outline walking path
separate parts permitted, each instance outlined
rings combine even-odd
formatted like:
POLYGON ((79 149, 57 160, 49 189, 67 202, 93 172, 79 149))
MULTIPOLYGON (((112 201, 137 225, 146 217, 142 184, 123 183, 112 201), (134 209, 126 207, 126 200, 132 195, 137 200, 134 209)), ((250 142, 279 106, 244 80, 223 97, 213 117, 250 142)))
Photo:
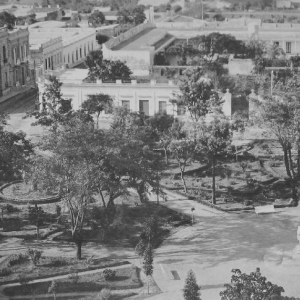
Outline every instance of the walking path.
MULTIPOLYGON (((267 254, 279 245, 289 245, 298 243, 296 236, 297 228, 300 222, 300 207, 279 209, 274 214, 262 215, 256 215, 252 213, 226 213, 212 209, 194 201, 188 199, 171 191, 167 191, 168 201, 160 199, 160 204, 186 214, 191 214, 191 207, 195 208, 194 212, 195 220, 194 226, 186 227, 178 231, 165 240, 161 246, 155 251, 154 260, 154 272, 153 276, 162 293, 149 298, 153 300, 182 300, 182 290, 188 270, 192 269, 195 273, 200 287, 203 300, 220 300, 219 294, 224 288, 224 284, 230 282, 232 269, 239 268, 242 272, 249 273, 260 267, 263 275, 273 283, 283 286, 285 290, 284 296, 300 297, 300 274, 288 274, 281 272, 281 268, 274 268, 269 259, 265 258, 267 254)), ((136 259, 133 249, 112 248, 110 249, 104 248, 95 243, 88 243, 83 246, 84 255, 95 255, 104 257, 117 258, 136 259)), ((47 241, 41 244, 29 245, 33 247, 41 247, 46 255, 59 256, 73 256, 75 249, 72 244, 63 244, 47 241)), ((156 201, 156 195, 152 195, 149 201, 156 201)), ((25 241, 18 246, 27 246, 25 241)), ((277 264, 281 263, 281 259, 277 257, 277 264)), ((8 245, 13 249, 13 244, 8 245)))
MULTIPOLYGON (((164 241, 162 245, 156 250, 154 258, 155 265, 153 277, 163 293, 149 299, 154 300, 182 300, 182 291, 187 273, 191 268, 195 273, 198 283, 201 287, 202 300, 220 300, 219 294, 224 288, 224 283, 230 283, 232 269, 239 268, 242 272, 249 273, 260 267, 263 275, 271 282, 284 287, 285 291, 284 296, 300 297, 300 288, 299 284, 300 274, 288 274, 281 272, 281 268, 270 268, 270 263, 266 259, 266 254, 277 246, 297 244, 296 233, 300 218, 300 207, 294 208, 277 209, 275 214, 259 215, 252 213, 230 214, 212 209, 178 195, 172 196, 173 192, 167 191, 169 199, 166 203, 161 199, 160 204, 184 213, 192 214, 190 208, 194 206, 195 226, 187 227, 177 232, 164 241)), ((156 201, 156 197, 151 197, 151 201, 156 201)), ((281 263, 279 258, 277 256, 277 263, 281 263)))

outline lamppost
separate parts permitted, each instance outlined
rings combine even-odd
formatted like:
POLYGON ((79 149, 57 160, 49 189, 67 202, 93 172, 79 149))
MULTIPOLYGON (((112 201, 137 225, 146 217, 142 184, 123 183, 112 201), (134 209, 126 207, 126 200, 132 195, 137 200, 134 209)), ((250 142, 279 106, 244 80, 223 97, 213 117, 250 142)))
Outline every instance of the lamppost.
POLYGON ((191 208, 192 216, 192 226, 194 223, 194 212, 195 208, 193 207, 191 208))

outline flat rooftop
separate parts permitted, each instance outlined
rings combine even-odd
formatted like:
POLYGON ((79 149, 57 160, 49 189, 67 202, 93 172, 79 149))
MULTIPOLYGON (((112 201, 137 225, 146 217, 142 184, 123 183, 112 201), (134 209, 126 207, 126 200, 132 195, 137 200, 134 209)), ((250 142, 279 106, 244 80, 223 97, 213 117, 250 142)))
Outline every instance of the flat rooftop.
POLYGON ((62 37, 63 45, 64 46, 66 46, 91 35, 95 35, 95 30, 93 29, 71 28, 29 28, 29 35, 30 45, 32 45, 32 49, 38 48, 41 44, 50 40, 58 37, 62 37))
POLYGON ((63 28, 61 27, 65 26, 65 22, 57 21, 41 21, 43 22, 39 22, 29 25, 28 27, 30 31, 30 29, 45 28, 63 28))
POLYGON ((65 83, 69 83, 80 82, 87 78, 89 70, 87 69, 79 69, 75 68, 73 69, 67 69, 57 76, 61 81, 65 83))
POLYGON ((146 29, 126 40, 122 42, 116 46, 111 49, 114 50, 125 50, 129 51, 138 50, 143 50, 143 47, 151 46, 158 42, 159 40, 158 36, 159 37, 164 38, 164 37, 167 33, 167 31, 163 29, 149 28, 151 29, 146 29))

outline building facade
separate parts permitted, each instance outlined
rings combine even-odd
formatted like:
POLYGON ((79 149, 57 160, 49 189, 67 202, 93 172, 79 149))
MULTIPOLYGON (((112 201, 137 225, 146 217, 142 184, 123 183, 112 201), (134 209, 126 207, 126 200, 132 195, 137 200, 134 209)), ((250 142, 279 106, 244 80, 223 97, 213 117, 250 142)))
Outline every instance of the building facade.
MULTIPOLYGON (((188 115, 185 111, 179 108, 170 100, 174 99, 174 95, 179 93, 179 87, 171 81, 164 83, 158 83, 154 80, 152 80, 148 83, 139 83, 135 80, 133 80, 129 83, 123 83, 122 80, 117 80, 116 83, 104 83, 100 80, 95 83, 87 83, 82 80, 87 77, 88 71, 81 69, 69 69, 71 70, 66 70, 60 74, 56 74, 59 79, 62 83, 61 90, 63 97, 72 99, 71 103, 74 110, 80 109, 82 104, 87 98, 88 95, 101 93, 110 95, 113 99, 115 107, 125 107, 134 112, 141 112, 152 117, 156 113, 161 113, 165 112, 171 115, 185 117, 188 115)), ((228 90, 227 92, 223 97, 224 100, 223 109, 225 115, 231 116, 231 95, 228 90)), ((38 81, 40 105, 40 109, 44 108, 42 94, 48 81, 43 78, 38 81)), ((103 111, 102 116, 111 116, 107 115, 103 111)))
POLYGON ((35 77, 37 78, 43 76, 48 73, 54 70, 61 68, 63 64, 63 43, 61 37, 57 37, 41 44, 34 44, 33 40, 30 40, 30 50, 31 62, 30 67, 36 72, 35 77))
POLYGON ((96 32, 94 29, 84 28, 47 28, 33 27, 33 26, 29 28, 30 34, 30 49, 32 58, 36 58, 35 65, 37 77, 39 77, 45 73, 62 67, 71 68, 83 62, 86 58, 90 51, 96 50, 100 48, 100 46, 97 42, 96 37, 96 32))
POLYGON ((0 84, 0 96, 4 96, 8 94, 16 88, 27 85, 30 81, 29 62, 29 32, 27 28, 20 28, 10 31, 5 27, 0 28, 0 84))

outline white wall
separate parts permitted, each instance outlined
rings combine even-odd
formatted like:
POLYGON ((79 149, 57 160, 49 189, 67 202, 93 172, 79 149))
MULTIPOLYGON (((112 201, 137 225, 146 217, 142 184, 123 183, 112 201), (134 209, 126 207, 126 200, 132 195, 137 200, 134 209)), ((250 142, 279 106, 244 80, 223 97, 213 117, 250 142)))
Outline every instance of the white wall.
POLYGON ((77 40, 70 44, 66 45, 64 45, 63 52, 63 63, 67 65, 71 68, 72 67, 79 64, 80 62, 84 61, 89 52, 93 50, 97 50, 100 49, 100 45, 97 43, 96 38, 96 34, 92 35, 90 35, 78 40, 77 40), (78 54, 78 57, 76 57, 76 50, 78 54), (81 50, 81 57, 80 54, 80 48, 81 50))

